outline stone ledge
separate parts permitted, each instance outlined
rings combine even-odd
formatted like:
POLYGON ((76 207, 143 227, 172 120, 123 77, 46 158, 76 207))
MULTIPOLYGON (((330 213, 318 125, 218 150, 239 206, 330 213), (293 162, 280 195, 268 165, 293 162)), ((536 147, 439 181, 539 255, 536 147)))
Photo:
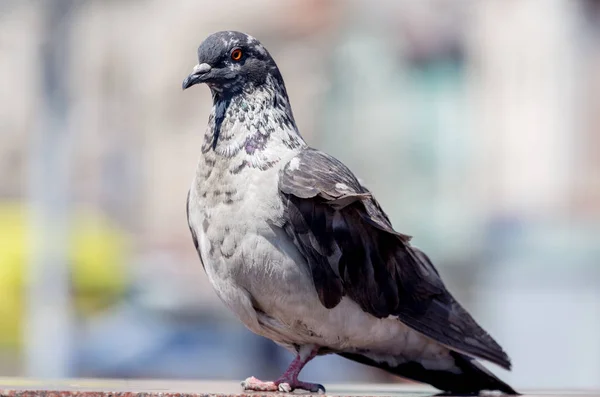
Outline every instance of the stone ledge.
MULTIPOLYGON (((244 393, 241 389, 239 382, 221 381, 187 381, 155 380, 121 380, 99 379, 77 379, 57 381, 14 378, 0 378, 0 396, 13 397, 162 397, 263 397, 284 396, 286 393, 244 393)), ((328 384, 326 396, 347 397, 383 396, 404 397, 424 397, 439 393, 435 389, 418 385, 376 384, 328 384)), ((553 391, 532 393, 528 396, 600 396, 599 392, 573 391, 558 391, 553 391)), ((293 395, 310 395, 306 393, 293 393, 293 395)))
MULTIPOLYGON (((227 381, 183 381, 161 380, 122 380, 100 379, 76 379, 55 381, 20 378, 0 378, 0 396, 30 397, 34 396, 53 397, 176 397, 241 397, 282 396, 286 393, 275 393, 243 392, 239 382, 227 381)), ((414 385, 378 384, 327 384, 327 396, 345 397, 356 396, 393 396, 416 397, 426 396, 436 393, 435 389, 427 388, 414 385)), ((293 393, 293 395, 311 395, 307 393, 293 393)))

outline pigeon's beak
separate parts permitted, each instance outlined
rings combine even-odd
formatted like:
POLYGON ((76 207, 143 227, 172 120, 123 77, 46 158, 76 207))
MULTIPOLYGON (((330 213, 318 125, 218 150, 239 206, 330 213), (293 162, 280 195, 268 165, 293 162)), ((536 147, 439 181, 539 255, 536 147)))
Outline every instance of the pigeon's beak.
POLYGON ((184 90, 192 86, 206 81, 208 75, 211 70, 211 66, 206 63, 197 64, 193 69, 192 73, 183 81, 182 85, 182 89, 184 90))

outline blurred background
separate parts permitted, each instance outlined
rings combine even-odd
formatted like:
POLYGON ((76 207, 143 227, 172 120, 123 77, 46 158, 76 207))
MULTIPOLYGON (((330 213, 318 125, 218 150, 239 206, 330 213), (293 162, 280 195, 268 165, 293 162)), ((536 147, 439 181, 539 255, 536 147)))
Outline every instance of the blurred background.
MULTIPOLYGON (((47 377, 122 377, 212 379, 275 378, 293 358, 274 344, 247 331, 216 298, 200 266, 186 223, 185 202, 212 102, 207 87, 181 92, 181 83, 196 63, 196 48, 207 35, 218 30, 242 30, 260 39, 275 58, 285 78, 298 125, 308 142, 344 160, 376 195, 399 231, 415 236, 413 242, 431 255, 450 289, 513 357, 514 371, 492 370, 517 388, 600 388, 600 0, 371 1, 267 0, 252 1, 144 0, 0 0, 0 375, 47 377)), ((322 382, 402 381, 333 356, 314 360, 303 372, 304 379, 322 382)))

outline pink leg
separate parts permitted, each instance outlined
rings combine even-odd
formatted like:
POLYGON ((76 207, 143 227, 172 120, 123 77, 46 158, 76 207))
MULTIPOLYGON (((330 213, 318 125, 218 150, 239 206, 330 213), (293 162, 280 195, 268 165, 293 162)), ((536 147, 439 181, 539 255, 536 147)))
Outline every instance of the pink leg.
POLYGON ((298 376, 301 371, 306 364, 317 355, 318 347, 303 346, 284 374, 274 381, 263 382, 252 376, 241 383, 245 390, 264 391, 276 391, 289 392, 296 389, 301 389, 313 392, 325 392, 323 385, 299 381, 298 376))

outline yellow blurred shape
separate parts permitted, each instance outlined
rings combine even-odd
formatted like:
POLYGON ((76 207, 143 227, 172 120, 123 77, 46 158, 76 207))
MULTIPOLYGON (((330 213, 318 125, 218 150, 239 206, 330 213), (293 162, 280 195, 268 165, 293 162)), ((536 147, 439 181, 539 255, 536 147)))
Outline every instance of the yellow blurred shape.
MULTIPOLYGON (((88 315, 113 303, 120 297, 125 287, 125 265, 129 243, 128 235, 100 214, 89 211, 78 210, 73 212, 70 225, 71 234, 69 242, 68 258, 71 272, 71 285, 74 307, 80 314, 88 315)), ((28 231, 29 214, 26 207, 20 203, 0 202, 0 346, 17 346, 20 342, 22 322, 24 317, 25 279, 30 258, 29 236, 28 231)))

